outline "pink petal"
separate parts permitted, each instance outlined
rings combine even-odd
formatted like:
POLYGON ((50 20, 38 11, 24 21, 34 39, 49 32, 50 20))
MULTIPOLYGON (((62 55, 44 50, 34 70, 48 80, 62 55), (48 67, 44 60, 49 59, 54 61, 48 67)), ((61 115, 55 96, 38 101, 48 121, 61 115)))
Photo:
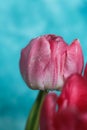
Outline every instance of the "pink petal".
POLYGON ((84 122, 81 117, 80 117, 78 112, 73 109, 69 108, 65 108, 67 109, 61 110, 61 111, 56 113, 54 122, 55 130, 87 130, 86 127, 87 129, 87 124, 85 123, 84 122))
POLYGON ((78 74, 75 74, 71 76, 67 81, 60 96, 58 100, 59 108, 59 109, 63 109, 69 106, 70 107, 72 107, 76 109, 81 112, 87 112, 87 82, 82 76, 78 74))
POLYGON ((84 77, 87 81, 87 62, 85 68, 84 73, 84 77))
POLYGON ((46 96, 42 106, 40 118, 40 130, 55 130, 53 124, 53 120, 56 109, 56 105, 57 95, 54 93, 48 93, 50 94, 46 94, 48 95, 46 96))
POLYGON ((79 73, 79 75, 82 71, 84 62, 83 57, 82 50, 80 45, 79 40, 75 39, 77 40, 74 40, 70 46, 68 46, 66 53, 66 58, 64 72, 64 77, 66 78, 70 76, 71 74, 75 73, 79 73))

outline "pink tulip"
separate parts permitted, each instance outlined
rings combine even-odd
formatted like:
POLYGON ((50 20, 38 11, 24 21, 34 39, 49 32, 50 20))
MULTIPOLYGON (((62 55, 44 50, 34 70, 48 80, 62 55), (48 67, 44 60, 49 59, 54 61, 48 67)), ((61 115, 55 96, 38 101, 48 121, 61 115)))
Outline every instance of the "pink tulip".
POLYGON ((66 44, 62 37, 53 35, 45 35, 40 37, 39 37, 32 40, 22 51, 20 61, 20 70, 23 77, 23 78, 29 87, 33 89, 38 89, 42 90, 49 89, 61 89, 63 85, 65 80, 72 74, 75 73, 79 73, 79 75, 82 71, 83 65, 83 57, 82 50, 78 39, 74 40, 71 45, 66 44))
POLYGON ((87 74, 87 64, 86 66, 84 76, 83 78, 82 76, 78 74, 74 74, 70 77, 68 79, 66 83, 63 88, 63 90, 59 98, 58 99, 58 103, 60 111, 62 109, 64 109, 69 106, 70 107, 76 108, 78 111, 84 113, 82 112, 87 112, 87 78, 86 80, 87 76, 86 78, 87 74))

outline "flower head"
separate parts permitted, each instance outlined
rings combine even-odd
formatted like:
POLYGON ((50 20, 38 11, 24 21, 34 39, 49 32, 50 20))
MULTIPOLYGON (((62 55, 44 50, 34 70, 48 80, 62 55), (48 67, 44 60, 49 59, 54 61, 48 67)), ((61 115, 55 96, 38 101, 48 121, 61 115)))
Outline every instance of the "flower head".
POLYGON ((75 40, 69 45, 64 41, 62 37, 54 35, 43 35, 45 36, 38 37, 32 40, 22 51, 20 61, 20 70, 23 77, 23 78, 29 87, 33 89, 38 89, 42 90, 49 89, 61 89, 65 81, 71 74, 76 73, 80 73, 82 72, 83 64, 83 57, 82 50, 80 44, 78 40, 75 40))

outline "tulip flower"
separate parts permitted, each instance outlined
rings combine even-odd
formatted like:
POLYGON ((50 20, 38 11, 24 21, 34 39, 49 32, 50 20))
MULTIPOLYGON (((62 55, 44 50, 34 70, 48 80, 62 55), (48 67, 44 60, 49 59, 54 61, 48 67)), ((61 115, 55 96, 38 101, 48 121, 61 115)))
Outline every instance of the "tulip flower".
POLYGON ((70 77, 68 79, 66 83, 63 88, 63 91, 61 93, 59 99, 58 97, 58 102, 59 108, 60 110, 65 108, 69 106, 69 107, 73 107, 77 109, 78 111, 83 113, 86 112, 87 112, 87 78, 86 80, 87 76, 86 78, 87 74, 87 64, 85 69, 84 76, 83 78, 82 76, 78 74, 74 74, 70 77))
POLYGON ((20 70, 23 77, 23 78, 29 87, 33 89, 38 89, 42 90, 49 89, 55 90, 58 89, 62 89, 62 87, 65 81, 71 74, 75 73, 79 73, 79 75, 82 71, 83 65, 83 57, 82 50, 78 39, 75 40, 69 45, 64 41, 62 37, 49 34, 51 35, 46 35, 38 37, 30 41, 30 43, 23 49, 21 53, 20 64, 20 70))
POLYGON ((59 111, 57 101, 58 98, 56 94, 54 93, 51 93, 47 94, 45 98, 41 109, 40 120, 40 130, 83 130, 81 129, 87 130, 87 114, 81 115, 76 109, 69 107, 64 108, 66 109, 61 109, 61 111, 59 111))

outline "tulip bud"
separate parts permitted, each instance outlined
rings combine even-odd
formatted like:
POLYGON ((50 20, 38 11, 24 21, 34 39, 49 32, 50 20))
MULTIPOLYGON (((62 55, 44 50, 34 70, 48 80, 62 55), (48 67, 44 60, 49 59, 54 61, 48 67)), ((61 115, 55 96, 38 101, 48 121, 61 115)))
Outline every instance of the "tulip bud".
POLYGON ((66 83, 63 88, 63 90, 58 99, 59 110, 64 109, 67 107, 75 108, 76 109, 80 112, 83 113, 87 112, 87 80, 86 82, 85 78, 78 74, 75 74, 70 77, 68 79, 66 83))
POLYGON ((22 51, 20 61, 20 70, 23 77, 23 78, 29 87, 33 89, 38 89, 42 90, 49 89, 61 89, 65 81, 71 74, 76 73, 80 73, 82 72, 83 64, 83 57, 82 50, 80 44, 78 40, 74 40, 72 44, 70 45, 66 44, 62 37, 53 35, 46 35, 39 37, 32 40, 22 51))

